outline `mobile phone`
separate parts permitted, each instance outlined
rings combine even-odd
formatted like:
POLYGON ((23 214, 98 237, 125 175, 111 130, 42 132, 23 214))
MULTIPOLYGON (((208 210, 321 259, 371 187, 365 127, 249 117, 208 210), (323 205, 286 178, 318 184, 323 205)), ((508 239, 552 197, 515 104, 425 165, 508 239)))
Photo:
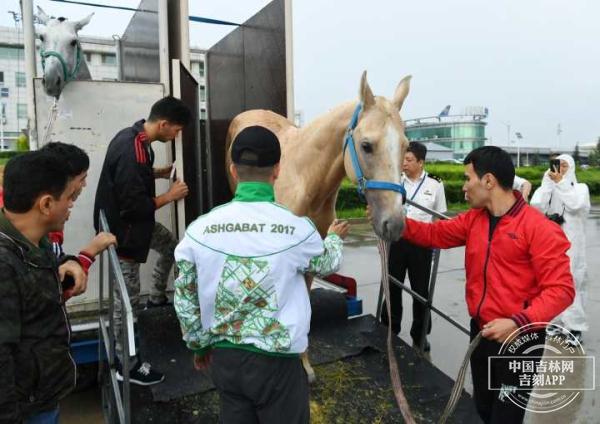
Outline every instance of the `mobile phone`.
POLYGON ((73 288, 75 286, 75 282, 74 278, 70 275, 66 274, 64 277, 64 278, 61 283, 63 291, 66 290, 73 288))
POLYGON ((550 171, 555 172, 559 172, 560 170, 560 160, 558 159, 551 159, 550 162, 550 171))

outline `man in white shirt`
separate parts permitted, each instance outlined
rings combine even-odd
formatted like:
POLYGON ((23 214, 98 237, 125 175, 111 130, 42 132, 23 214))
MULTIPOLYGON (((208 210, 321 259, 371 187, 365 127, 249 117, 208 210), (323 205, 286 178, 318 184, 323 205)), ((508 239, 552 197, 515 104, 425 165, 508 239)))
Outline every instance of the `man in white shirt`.
MULTIPOLYGON (((403 179, 407 194, 407 198, 423 206, 441 213, 446 212, 447 208, 443 184, 439 178, 427 173, 424 168, 427 149, 422 143, 412 141, 409 145, 403 163, 403 179)), ((388 273, 401 282, 404 282, 407 271, 412 289, 425 298, 429 298, 429 283, 431 270, 432 256, 431 249, 420 247, 402 239, 390 246, 388 273)), ((392 329, 395 334, 400 332, 403 309, 402 304, 402 290, 394 285, 390 286, 392 316, 391 321, 392 329)), ((417 300, 413 300, 413 320, 410 333, 415 345, 420 341, 426 309, 424 305, 417 300)), ((413 206, 407 206, 407 217, 424 222, 431 222, 433 217, 413 206)), ((386 324, 389 322, 385 307, 382 316, 382 322, 386 324)), ((429 341, 425 342, 425 352, 430 350, 429 341)), ((431 319, 428 326, 427 335, 431 330, 431 319)))
POLYGON ((524 178, 518 177, 520 176, 515 175, 513 183, 513 190, 517 190, 520 191, 525 201, 528 201, 528 199, 532 189, 532 186, 530 182, 524 178))

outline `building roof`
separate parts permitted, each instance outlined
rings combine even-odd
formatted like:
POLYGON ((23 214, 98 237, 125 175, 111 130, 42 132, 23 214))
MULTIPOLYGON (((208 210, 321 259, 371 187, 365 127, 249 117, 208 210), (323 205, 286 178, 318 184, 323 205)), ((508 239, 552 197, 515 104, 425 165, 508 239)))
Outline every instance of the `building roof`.
POLYGON ((428 153, 429 151, 444 152, 453 152, 453 150, 452 149, 441 145, 434 142, 427 141, 423 140, 425 141, 418 141, 423 144, 427 147, 428 153))

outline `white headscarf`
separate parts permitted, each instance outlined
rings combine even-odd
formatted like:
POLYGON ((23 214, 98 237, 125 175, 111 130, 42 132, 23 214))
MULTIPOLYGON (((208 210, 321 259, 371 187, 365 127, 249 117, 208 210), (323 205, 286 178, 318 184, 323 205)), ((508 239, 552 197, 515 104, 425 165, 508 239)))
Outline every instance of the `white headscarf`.
POLYGON ((575 172, 575 162, 572 156, 571 156, 567 154, 562 154, 555 158, 557 159, 567 161, 569 167, 566 173, 563 177, 565 180, 572 183, 572 185, 576 185, 577 184, 577 180, 575 172))

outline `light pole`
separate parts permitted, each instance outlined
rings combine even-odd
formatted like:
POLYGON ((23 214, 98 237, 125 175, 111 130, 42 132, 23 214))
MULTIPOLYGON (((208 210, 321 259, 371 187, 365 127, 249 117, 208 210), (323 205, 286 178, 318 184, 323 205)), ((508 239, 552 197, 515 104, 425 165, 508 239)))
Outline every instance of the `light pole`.
POLYGON ((523 137, 521 133, 519 132, 515 132, 515 133, 517 140, 517 168, 521 167, 520 166, 520 143, 521 145, 520 139, 521 141, 523 137))

